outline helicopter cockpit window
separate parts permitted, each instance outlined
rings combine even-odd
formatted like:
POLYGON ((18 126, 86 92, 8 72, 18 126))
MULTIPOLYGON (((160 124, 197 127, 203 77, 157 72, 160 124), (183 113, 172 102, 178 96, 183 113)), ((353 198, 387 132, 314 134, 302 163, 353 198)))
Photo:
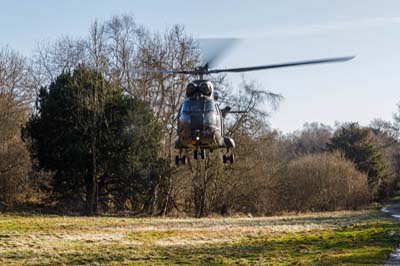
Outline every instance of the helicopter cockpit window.
POLYGON ((185 113, 204 112, 211 112, 215 111, 215 109, 214 102, 212 101, 194 100, 190 100, 192 101, 185 101, 183 104, 181 112, 185 113))

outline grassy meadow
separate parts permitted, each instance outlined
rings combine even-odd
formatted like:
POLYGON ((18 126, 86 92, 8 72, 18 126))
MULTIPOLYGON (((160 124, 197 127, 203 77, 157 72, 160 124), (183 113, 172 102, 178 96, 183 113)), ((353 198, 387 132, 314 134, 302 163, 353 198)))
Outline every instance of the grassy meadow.
POLYGON ((0 265, 176 265, 338 265, 379 265, 383 263, 400 238, 400 228, 396 221, 375 210, 349 211, 254 218, 208 218, 200 219, 97 217, 84 217, 0 215, 0 265))

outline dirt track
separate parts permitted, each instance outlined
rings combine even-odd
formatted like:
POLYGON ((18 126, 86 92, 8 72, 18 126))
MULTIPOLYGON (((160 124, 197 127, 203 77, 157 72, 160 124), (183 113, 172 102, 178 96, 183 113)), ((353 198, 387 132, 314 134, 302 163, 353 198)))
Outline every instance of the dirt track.
MULTIPOLYGON (((397 202, 387 207, 382 208, 381 210, 382 212, 390 214, 395 219, 400 221, 400 202, 397 202)), ((395 250, 391 253, 389 258, 385 265, 386 266, 400 265, 400 243, 399 243, 395 250)))

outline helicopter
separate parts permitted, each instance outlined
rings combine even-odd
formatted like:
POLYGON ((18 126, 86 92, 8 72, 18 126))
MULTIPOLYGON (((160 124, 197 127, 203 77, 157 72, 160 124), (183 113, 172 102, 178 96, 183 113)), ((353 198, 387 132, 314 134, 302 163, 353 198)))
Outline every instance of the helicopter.
MULTIPOLYGON (((179 154, 175 158, 175 165, 186 164, 187 160, 185 151, 193 151, 194 160, 205 159, 208 150, 211 154, 214 150, 223 149, 227 150, 222 157, 224 165, 228 162, 233 163, 235 159, 232 151, 236 145, 234 139, 225 135, 224 126, 224 119, 230 113, 244 113, 244 111, 237 110, 233 110, 228 106, 220 110, 218 101, 219 95, 212 82, 205 78, 207 76, 220 73, 236 73, 299 66, 340 62, 345 62, 353 59, 355 56, 348 56, 301 61, 276 64, 254 66, 234 68, 210 69, 213 64, 236 40, 232 39, 221 39, 220 46, 215 46, 215 39, 211 39, 212 49, 206 49, 209 53, 206 57, 203 64, 193 69, 183 70, 165 70, 161 72, 166 74, 195 76, 196 78, 186 86, 186 91, 185 98, 178 111, 177 128, 177 138, 175 142, 175 149, 179 150, 179 154)), ((150 71, 153 72, 159 72, 161 71, 150 71)))
POLYGON ((346 56, 340 57, 310 60, 276 64, 255 66, 236 68, 214 69, 209 69, 208 64, 196 68, 192 70, 182 70, 174 71, 174 74, 185 74, 198 76, 198 78, 188 84, 186 88, 186 96, 178 112, 177 133, 178 138, 175 143, 175 149, 179 150, 179 155, 176 155, 175 160, 176 165, 186 164, 186 156, 182 154, 184 150, 193 150, 193 157, 196 161, 199 157, 203 160, 206 156, 206 151, 212 152, 218 149, 225 149, 226 153, 223 156, 223 163, 234 163, 234 155, 232 151, 235 147, 235 141, 230 137, 224 135, 224 119, 228 113, 240 113, 244 111, 234 111, 228 106, 221 110, 218 103, 219 95, 210 81, 204 78, 207 75, 221 73, 236 73, 261 70, 307 65, 350 61, 355 56, 346 56))

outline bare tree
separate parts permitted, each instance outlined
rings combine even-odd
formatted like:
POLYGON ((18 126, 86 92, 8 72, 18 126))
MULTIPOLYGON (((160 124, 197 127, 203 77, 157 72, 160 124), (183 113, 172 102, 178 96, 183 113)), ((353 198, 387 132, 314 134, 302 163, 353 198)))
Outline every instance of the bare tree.
POLYGON ((294 132, 290 137, 292 143, 293 155, 296 156, 307 154, 315 153, 319 153, 325 151, 330 140, 333 135, 333 129, 329 126, 320 123, 315 122, 311 123, 307 123, 303 125, 303 130, 294 132))
POLYGON ((30 159, 29 154, 21 138, 21 127, 26 121, 31 101, 31 94, 27 86, 28 82, 26 75, 26 64, 24 58, 8 48, 0 48, 0 144, 0 203, 9 208, 15 198, 15 193, 21 189, 23 182, 27 175, 30 165, 30 159))
MULTIPOLYGON (((223 94, 223 98, 228 99, 234 109, 245 111, 244 113, 236 114, 227 120, 227 133, 235 138, 238 142, 238 148, 235 153, 241 162, 230 165, 223 165, 221 159, 221 153, 217 152, 209 157, 203 162, 198 161, 191 164, 191 173, 193 182, 194 204, 194 210, 196 217, 206 216, 209 211, 216 211, 222 214, 226 213, 232 206, 237 198, 240 197, 242 189, 252 177, 251 173, 255 174, 255 170, 260 169, 265 162, 256 158, 255 149, 256 145, 260 145, 259 138, 264 133, 267 128, 268 111, 263 107, 263 103, 267 101, 273 104, 274 110, 282 97, 279 95, 258 89, 256 83, 243 82, 243 90, 237 95, 227 95, 231 90, 226 84, 224 78, 220 76, 219 79, 221 83, 216 85, 223 94)), ((261 176, 266 176, 262 172, 261 176)))

